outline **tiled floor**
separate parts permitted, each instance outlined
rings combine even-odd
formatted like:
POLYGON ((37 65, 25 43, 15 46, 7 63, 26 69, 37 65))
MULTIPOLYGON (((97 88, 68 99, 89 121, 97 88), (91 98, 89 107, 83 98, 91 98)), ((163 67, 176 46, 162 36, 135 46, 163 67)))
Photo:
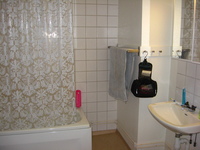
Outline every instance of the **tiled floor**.
POLYGON ((95 135, 93 136, 92 145, 92 150, 130 150, 130 149, 121 136, 118 132, 114 132, 116 133, 112 133, 100 135, 95 135))

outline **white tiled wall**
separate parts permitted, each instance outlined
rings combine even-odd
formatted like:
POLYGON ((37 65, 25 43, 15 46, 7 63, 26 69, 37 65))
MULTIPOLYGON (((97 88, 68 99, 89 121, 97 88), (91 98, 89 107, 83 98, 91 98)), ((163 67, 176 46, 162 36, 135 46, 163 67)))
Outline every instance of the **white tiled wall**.
POLYGON ((183 88, 186 88, 186 93, 187 101, 189 101, 190 105, 194 105, 198 107, 200 110, 200 64, 188 61, 182 60, 178 60, 177 81, 176 79, 176 99, 180 101, 181 101, 182 91, 183 88))
POLYGON ((109 52, 107 49, 108 46, 116 46, 117 42, 118 30, 118 0, 74 0, 74 10, 73 14, 74 30, 74 41, 75 57, 76 89, 80 89, 82 92, 82 100, 83 104, 82 107, 86 113, 88 119, 92 123, 93 131, 103 130, 116 129, 117 109, 117 102, 113 98, 108 95, 108 84, 109 56, 109 52))

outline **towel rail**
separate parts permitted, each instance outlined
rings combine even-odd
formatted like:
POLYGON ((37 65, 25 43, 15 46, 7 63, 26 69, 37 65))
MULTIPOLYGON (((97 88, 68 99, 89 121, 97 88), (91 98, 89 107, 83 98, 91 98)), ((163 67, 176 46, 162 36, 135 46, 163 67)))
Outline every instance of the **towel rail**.
MULTIPOLYGON (((128 52, 135 53, 139 53, 139 49, 134 49, 128 48, 124 48, 118 47, 120 48, 127 51, 128 52)), ((109 49, 111 46, 108 46, 109 49)))
POLYGON ((124 49, 127 51, 133 53, 139 53, 139 50, 137 49, 124 49))

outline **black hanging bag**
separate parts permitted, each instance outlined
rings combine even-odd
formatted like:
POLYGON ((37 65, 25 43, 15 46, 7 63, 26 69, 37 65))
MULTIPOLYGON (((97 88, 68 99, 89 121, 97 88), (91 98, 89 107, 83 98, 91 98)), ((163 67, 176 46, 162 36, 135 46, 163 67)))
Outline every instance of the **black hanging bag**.
POLYGON ((148 62, 147 61, 145 57, 144 61, 139 64, 139 72, 138 79, 134 80, 132 84, 131 91, 134 95, 134 96, 139 97, 143 97, 145 98, 152 97, 156 96, 157 92, 157 82, 151 79, 152 69, 152 64, 148 62))

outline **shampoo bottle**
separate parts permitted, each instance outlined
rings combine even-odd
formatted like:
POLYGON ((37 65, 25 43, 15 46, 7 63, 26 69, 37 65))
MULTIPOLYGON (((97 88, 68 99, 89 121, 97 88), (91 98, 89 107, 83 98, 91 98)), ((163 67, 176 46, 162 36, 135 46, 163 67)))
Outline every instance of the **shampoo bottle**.
POLYGON ((80 90, 76 90, 76 107, 79 108, 81 107, 81 91, 80 90))
POLYGON ((184 87, 182 90, 182 105, 185 105, 186 101, 186 89, 184 87))

